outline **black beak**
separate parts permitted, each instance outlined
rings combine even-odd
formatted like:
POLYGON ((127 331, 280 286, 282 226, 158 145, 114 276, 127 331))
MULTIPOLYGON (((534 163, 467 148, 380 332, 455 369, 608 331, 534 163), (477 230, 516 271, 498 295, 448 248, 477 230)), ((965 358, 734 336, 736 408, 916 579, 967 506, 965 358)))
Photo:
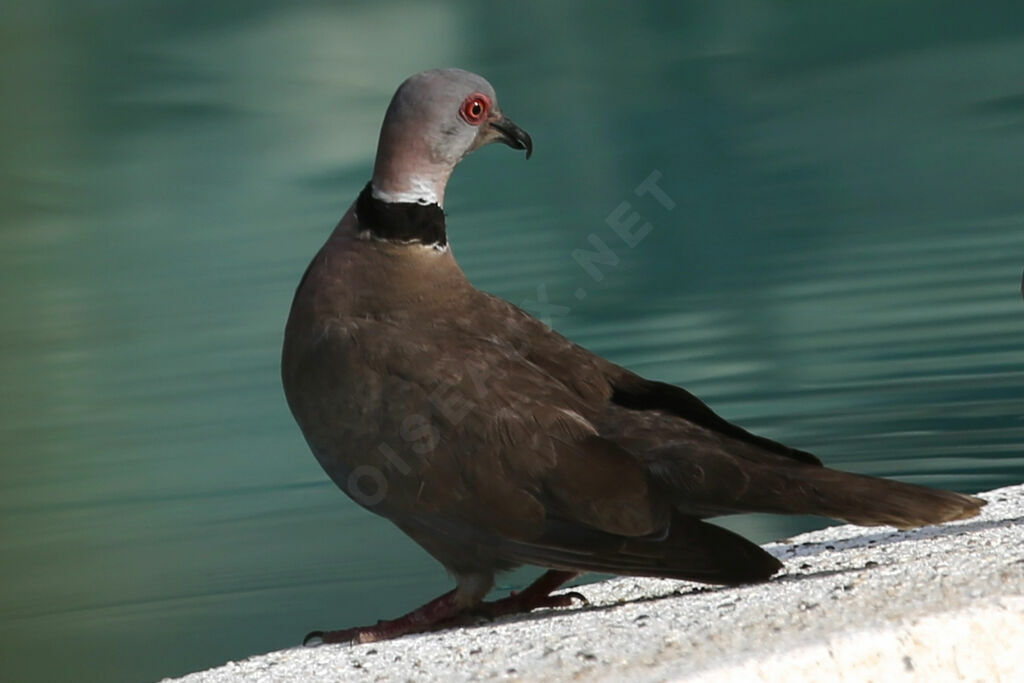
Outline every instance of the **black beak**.
POLYGON ((526 158, 529 159, 532 153, 533 147, 532 140, 529 134, 527 133, 510 120, 502 116, 499 118, 495 119, 490 122, 491 127, 499 133, 499 139, 513 149, 522 150, 526 150, 526 158))

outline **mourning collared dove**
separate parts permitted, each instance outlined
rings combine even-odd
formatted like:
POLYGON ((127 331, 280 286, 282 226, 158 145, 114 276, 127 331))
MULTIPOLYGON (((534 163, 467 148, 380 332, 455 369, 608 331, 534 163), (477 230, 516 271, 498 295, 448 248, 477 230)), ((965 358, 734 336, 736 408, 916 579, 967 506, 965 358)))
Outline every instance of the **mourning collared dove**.
POLYGON ((497 140, 531 155, 532 138, 503 115, 493 88, 484 78, 460 69, 419 72, 400 85, 385 114, 372 178, 314 258, 297 288, 285 334, 282 371, 287 401, 313 453, 336 484, 367 509, 389 519, 439 561, 455 577, 456 589, 399 618, 368 626, 310 633, 307 642, 370 641, 543 607, 568 606, 578 594, 551 594, 566 581, 584 571, 683 579, 716 584, 738 584, 766 580, 783 565, 753 542, 704 520, 712 516, 751 512, 828 516, 857 524, 911 527, 972 517, 984 503, 980 498, 824 468, 816 456, 752 434, 724 420, 692 394, 677 386, 645 379, 578 346, 517 307, 474 288, 456 262, 448 243, 443 205, 446 184, 457 163, 473 150, 497 140), (523 564, 549 569, 528 589, 498 601, 484 602, 497 573, 523 564))

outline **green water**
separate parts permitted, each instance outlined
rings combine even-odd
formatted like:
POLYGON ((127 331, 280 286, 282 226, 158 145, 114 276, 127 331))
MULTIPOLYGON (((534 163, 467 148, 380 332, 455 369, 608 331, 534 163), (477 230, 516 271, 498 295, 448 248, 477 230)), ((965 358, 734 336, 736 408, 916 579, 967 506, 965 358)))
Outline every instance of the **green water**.
MULTIPOLYGON (((292 292, 309 259, 368 178, 380 117, 396 84, 420 68, 455 65, 483 73, 495 84, 506 113, 533 135, 537 152, 529 162, 506 148, 487 148, 460 166, 448 192, 449 232, 459 261, 478 286, 542 313, 571 338, 645 375, 685 384, 730 419, 808 450, 839 467, 972 492, 1024 481, 1024 307, 1019 290, 1024 250, 1024 13, 1016 3, 986 3, 984 12, 959 2, 829 3, 712 2, 598 9, 594 4, 442 2, 432 4, 96 1, 2 2, 0 109, 0 680, 138 681, 156 679, 295 644, 311 628, 340 627, 394 615, 451 586, 440 567, 387 523, 355 507, 322 474, 287 412, 278 380, 279 347, 292 292), (638 245, 628 247, 607 223, 634 212, 652 226, 638 245), (598 239, 617 262, 592 273, 572 256, 598 239), (633 191, 655 171, 669 202, 633 191)), ((739 519, 734 524, 761 541, 807 527, 809 520, 739 519)))

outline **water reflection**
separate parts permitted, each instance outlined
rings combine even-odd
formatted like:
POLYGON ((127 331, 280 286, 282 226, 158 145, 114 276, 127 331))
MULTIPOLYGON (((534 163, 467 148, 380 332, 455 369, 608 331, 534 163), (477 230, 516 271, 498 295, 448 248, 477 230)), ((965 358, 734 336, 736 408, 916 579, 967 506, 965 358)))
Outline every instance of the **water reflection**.
MULTIPOLYGON (((325 480, 288 415, 276 377, 280 336, 293 288, 311 254, 367 178, 379 118, 395 84, 421 67, 456 64, 482 72, 497 85, 505 108, 538 142, 530 163, 495 148, 467 160, 449 191, 451 234, 458 258, 477 285, 517 303, 539 300, 538 287, 564 311, 551 322, 574 339, 644 374, 684 384, 743 425, 812 450, 841 467, 970 491, 1022 480, 1024 320, 1019 288, 1024 242, 1024 108, 1018 68, 1024 57, 1021 9, 991 15, 963 6, 910 3, 901 17, 880 18, 881 5, 787 9, 750 1, 596 10, 535 2, 511 8, 464 2, 280 6, 273 3, 73 3, 53 1, 7 6, 0 103, 0 305, 5 323, 0 358, 0 444, 3 454, 0 601, 0 679, 149 680, 296 643, 309 628, 367 621, 400 611, 447 588, 445 573, 386 523, 357 510, 325 480), (654 226, 650 234, 595 281, 571 256, 593 236, 615 243, 605 219, 623 200, 654 226), (632 192, 655 169, 677 206, 670 211, 632 192)), ((732 522, 766 541, 809 523, 758 518, 732 522)))

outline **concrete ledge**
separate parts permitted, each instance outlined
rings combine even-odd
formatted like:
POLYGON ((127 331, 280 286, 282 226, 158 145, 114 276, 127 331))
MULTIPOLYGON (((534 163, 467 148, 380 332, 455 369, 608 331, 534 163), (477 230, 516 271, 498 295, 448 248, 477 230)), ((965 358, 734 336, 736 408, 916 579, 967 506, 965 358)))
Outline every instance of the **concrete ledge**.
POLYGON ((885 528, 834 527, 765 546, 787 564, 785 572, 766 584, 733 588, 719 588, 666 580, 621 578, 582 587, 592 604, 589 608, 541 612, 503 622, 367 645, 298 648, 262 655, 178 679, 189 683, 241 681, 464 680, 487 678, 546 680, 584 678, 588 680, 771 681, 961 680, 1022 681, 1024 674, 1024 484, 982 494, 989 502, 981 518, 908 532, 885 528))
POLYGON ((898 624, 824 638, 823 642, 687 676, 682 680, 697 680, 708 683, 719 683, 757 680, 776 682, 799 680, 868 681, 1017 681, 1024 680, 1024 657, 1019 649, 1024 640, 1024 597, 998 599, 992 604, 907 620, 898 624))

